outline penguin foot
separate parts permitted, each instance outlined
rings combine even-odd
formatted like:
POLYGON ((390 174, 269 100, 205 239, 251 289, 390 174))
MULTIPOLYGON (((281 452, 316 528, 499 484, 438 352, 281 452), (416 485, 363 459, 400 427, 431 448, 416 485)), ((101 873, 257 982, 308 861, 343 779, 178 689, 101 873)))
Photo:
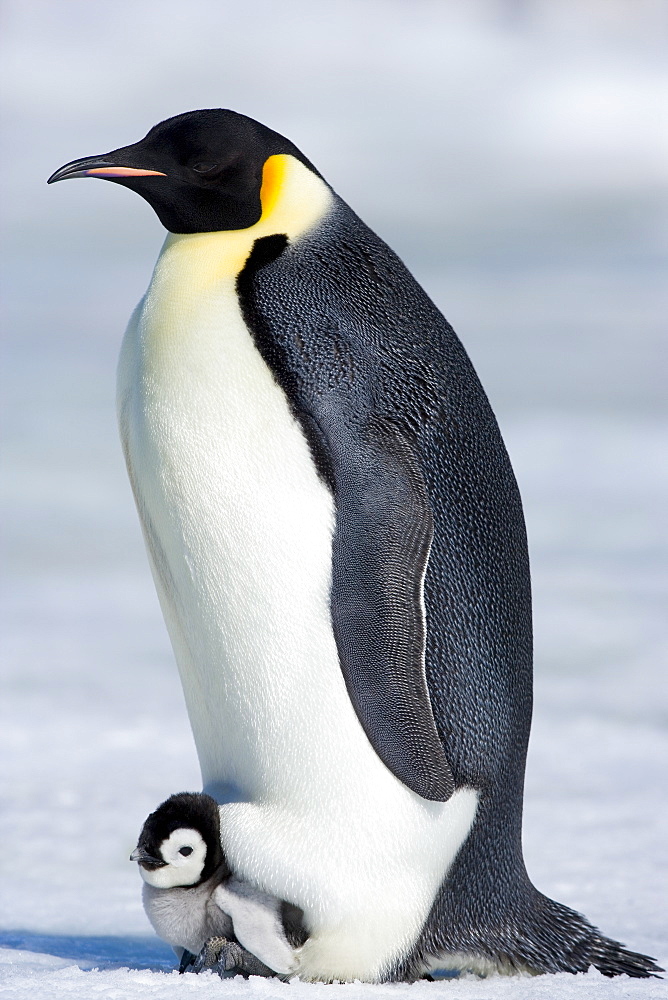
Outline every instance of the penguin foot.
POLYGON ((178 970, 179 974, 184 974, 194 963, 197 956, 185 949, 182 953, 178 970))
MULTIPOLYGON (((216 971, 221 978, 230 978, 241 974, 245 979, 252 975, 267 977, 275 977, 275 972, 264 964, 259 959, 236 942, 223 937, 211 937, 204 945, 196 957, 192 956, 193 960, 184 967, 183 971, 190 971, 197 973, 207 970, 216 971)), ((181 959, 183 965, 185 956, 181 959)))

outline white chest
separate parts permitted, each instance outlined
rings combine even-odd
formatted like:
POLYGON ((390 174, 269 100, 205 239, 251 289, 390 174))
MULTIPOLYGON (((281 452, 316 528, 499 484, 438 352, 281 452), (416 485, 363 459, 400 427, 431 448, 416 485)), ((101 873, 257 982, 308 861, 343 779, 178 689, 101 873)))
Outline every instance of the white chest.
POLYGON ((122 436, 159 595, 178 662, 206 789, 236 789, 238 799, 221 808, 222 843, 233 870, 242 878, 303 908, 312 935, 301 953, 300 974, 313 978, 374 978, 386 963, 406 952, 418 934, 444 876, 473 822, 477 800, 474 790, 462 789, 446 804, 423 801, 398 781, 377 757, 359 723, 345 689, 330 621, 331 548, 335 514, 331 494, 318 477, 305 438, 282 392, 255 347, 239 309, 233 276, 201 283, 194 280, 191 257, 168 243, 150 289, 126 333, 119 372, 119 405, 122 436))
POLYGON ((161 268, 126 335, 120 369, 119 390, 122 433, 161 601, 178 660, 205 783, 228 783, 250 798, 285 797, 281 786, 294 780, 289 768, 277 776, 276 762, 305 744, 304 732, 294 732, 295 717, 313 733, 313 717, 322 714, 321 698, 340 696, 344 688, 329 619, 329 585, 334 517, 332 496, 317 476, 306 442, 282 392, 255 347, 241 315, 233 279, 224 277, 204 294, 193 294, 185 274, 180 281, 170 260, 170 298, 164 296, 161 268))

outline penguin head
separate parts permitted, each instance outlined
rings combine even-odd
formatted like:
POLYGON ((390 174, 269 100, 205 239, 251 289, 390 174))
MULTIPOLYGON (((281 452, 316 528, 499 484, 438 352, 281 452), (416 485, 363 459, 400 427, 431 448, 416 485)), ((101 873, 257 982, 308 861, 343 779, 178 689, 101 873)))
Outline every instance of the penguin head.
POLYGON ((220 841, 220 827, 218 805, 210 796, 200 793, 180 793, 172 796, 145 820, 137 845, 129 860, 137 862, 144 881, 156 888, 191 887, 206 881, 225 862, 220 841))
POLYGON ((318 172, 289 140, 250 118, 228 110, 210 109, 189 112, 166 120, 153 127, 141 141, 101 155, 71 161, 53 173, 47 183, 75 177, 98 177, 115 182, 136 191, 153 207, 163 225, 171 232, 181 234, 243 229, 258 223, 262 212, 260 194, 264 164, 269 157, 278 154, 291 154, 319 176, 318 172))

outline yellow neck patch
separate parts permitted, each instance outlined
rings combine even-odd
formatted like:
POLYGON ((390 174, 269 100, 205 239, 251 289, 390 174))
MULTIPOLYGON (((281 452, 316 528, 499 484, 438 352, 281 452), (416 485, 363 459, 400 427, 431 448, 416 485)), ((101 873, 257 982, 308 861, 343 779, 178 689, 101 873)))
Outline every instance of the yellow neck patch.
POLYGON ((171 281, 174 277, 174 269, 178 270, 180 282, 186 281, 191 284, 191 291, 200 291, 220 281, 235 279, 242 269, 256 240, 268 235, 285 234, 291 242, 300 237, 326 215, 332 203, 332 193, 324 181, 293 156, 286 154, 278 154, 268 158, 264 165, 261 190, 262 216, 256 224, 246 229, 195 234, 168 234, 155 271, 154 281, 160 281, 161 273, 171 281))
POLYGON ((273 155, 266 160, 263 168, 262 183, 260 194, 262 209, 262 214, 260 222, 271 217, 276 209, 283 190, 289 182, 287 177, 290 167, 290 162, 295 159, 288 155, 273 155))

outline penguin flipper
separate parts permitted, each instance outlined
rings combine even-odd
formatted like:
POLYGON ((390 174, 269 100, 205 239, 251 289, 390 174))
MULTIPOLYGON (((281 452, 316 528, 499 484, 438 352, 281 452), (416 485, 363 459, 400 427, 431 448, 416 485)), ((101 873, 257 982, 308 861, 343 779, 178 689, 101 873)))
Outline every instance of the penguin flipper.
POLYGON ((414 792, 427 799, 445 802, 454 792, 453 777, 436 727, 426 680, 424 659, 426 634, 423 585, 433 534, 433 517, 423 476, 409 440, 392 421, 375 419, 353 440, 332 449, 330 435, 327 450, 335 486, 336 508, 331 605, 333 626, 343 675, 354 709, 375 751, 391 771, 414 792))
POLYGON ((242 947, 274 972, 286 975, 293 973, 296 968, 294 950, 288 942, 281 919, 281 901, 242 881, 232 878, 214 889, 213 898, 222 911, 231 917, 235 936, 242 947))

